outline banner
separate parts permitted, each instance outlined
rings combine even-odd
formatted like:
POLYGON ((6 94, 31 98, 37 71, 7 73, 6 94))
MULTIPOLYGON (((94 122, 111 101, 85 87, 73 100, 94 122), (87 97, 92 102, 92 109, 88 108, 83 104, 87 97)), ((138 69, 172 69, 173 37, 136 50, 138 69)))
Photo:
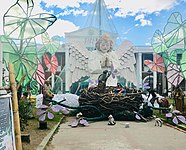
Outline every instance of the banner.
POLYGON ((15 145, 15 138, 14 131, 13 118, 12 105, 11 101, 11 97, 10 95, 6 95, 4 96, 0 96, 0 150, 16 150, 15 145))

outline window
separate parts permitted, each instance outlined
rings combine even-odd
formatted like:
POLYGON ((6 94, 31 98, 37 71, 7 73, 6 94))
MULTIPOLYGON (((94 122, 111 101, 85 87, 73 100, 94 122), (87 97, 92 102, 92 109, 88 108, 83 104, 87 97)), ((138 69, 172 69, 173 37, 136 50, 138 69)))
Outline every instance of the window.
POLYGON ((65 66, 65 52, 58 52, 54 55, 56 55, 58 61, 58 65, 61 66, 65 66))
POLYGON ((177 64, 180 65, 180 61, 182 58, 182 54, 177 54, 177 64))
POLYGON ((148 68, 144 63, 145 60, 149 60, 153 61, 153 54, 151 53, 143 53, 142 56, 142 63, 141 61, 142 65, 142 71, 147 71, 148 69, 148 68))

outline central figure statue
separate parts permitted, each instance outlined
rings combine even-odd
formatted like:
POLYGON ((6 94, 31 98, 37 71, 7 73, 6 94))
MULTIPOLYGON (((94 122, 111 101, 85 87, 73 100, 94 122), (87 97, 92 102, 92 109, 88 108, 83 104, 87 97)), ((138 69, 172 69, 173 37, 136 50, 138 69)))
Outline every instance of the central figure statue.
MULTIPOLYGON (((107 70, 113 73, 114 69, 117 70, 119 70, 120 62, 119 63, 119 58, 115 51, 113 51, 113 42, 109 37, 108 35, 104 35, 100 37, 100 38, 96 43, 96 50, 92 52, 90 56, 89 55, 88 68, 91 74, 91 80, 95 81, 96 80, 97 80, 99 76, 103 71, 103 70, 107 70)), ((106 85, 109 86, 116 86, 117 84, 117 78, 114 78, 110 76, 107 80, 106 85)), ((117 72, 114 73, 120 73, 117 71, 117 72)))
POLYGON ((106 84, 106 86, 116 86, 117 84, 117 76, 124 77, 127 81, 132 82, 135 86, 136 84, 136 74, 134 66, 136 62, 134 54, 134 48, 133 44, 129 41, 125 41, 121 44, 117 50, 113 50, 113 42, 109 35, 105 34, 99 38, 95 44, 95 50, 93 51, 88 51, 84 45, 84 44, 78 41, 77 42, 73 42, 69 48, 69 73, 68 77, 70 84, 71 84, 77 81, 82 77, 89 76, 91 81, 95 83, 98 83, 94 81, 98 81, 98 77, 106 70, 111 74, 107 79, 106 84))

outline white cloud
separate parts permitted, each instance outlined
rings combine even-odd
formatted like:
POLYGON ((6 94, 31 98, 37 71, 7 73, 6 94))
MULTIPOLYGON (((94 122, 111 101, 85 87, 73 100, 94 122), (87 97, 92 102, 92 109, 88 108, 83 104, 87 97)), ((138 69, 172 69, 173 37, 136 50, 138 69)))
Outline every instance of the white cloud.
POLYGON ((76 16, 80 14, 83 16, 87 16, 88 12, 89 11, 79 10, 72 10, 72 13, 76 16))
POLYGON ((144 26, 148 25, 151 26, 152 24, 153 23, 149 20, 145 19, 145 15, 143 14, 139 14, 141 15, 137 15, 135 18, 135 21, 139 20, 141 24, 140 25, 140 26, 144 26))
MULTIPOLYGON (((158 14, 161 10, 167 10, 175 6, 176 4, 176 0, 151 0, 149 3, 149 0, 105 0, 107 7, 114 10, 118 10, 115 15, 119 17, 124 17, 128 15, 132 16, 136 16, 134 20, 139 21, 135 26, 139 26, 152 25, 151 20, 148 20, 145 16, 152 13, 158 14)), ((68 10, 58 15, 64 15, 71 14, 76 15, 80 14, 83 15, 87 15, 87 12, 83 10, 78 10, 76 9, 80 7, 80 3, 93 3, 96 1, 94 0, 43 0, 46 4, 47 2, 47 6, 55 5, 63 9, 68 7, 77 8, 75 9, 68 10)), ((70 32, 78 29, 80 27, 78 27, 74 24, 72 22, 61 20, 57 20, 54 24, 54 25, 50 27, 48 31, 53 30, 51 33, 56 33, 61 36, 64 36, 64 32, 70 32)), ((0 34, 3 34, 3 17, 4 13, 8 10, 9 7, 16 3, 16 0, 6 0, 6 3, 3 3, 3 5, 0 5, 0 15, 1 19, 0 24, 0 34)), ((33 10, 32 14, 35 14, 41 12, 46 12, 40 8, 39 4, 42 0, 38 0, 34 0, 35 4, 34 10, 33 10)))
POLYGON ((46 7, 52 6, 53 5, 59 7, 63 9, 67 7, 77 7, 78 8, 80 6, 78 2, 77 1, 67 0, 54 0, 56 1, 52 0, 44 0, 45 4, 46 2, 46 7))
MULTIPOLYGON (((79 26, 77 26, 71 22, 63 20, 59 20, 59 18, 53 25, 48 28, 46 32, 49 34, 50 38, 57 35, 58 36, 65 38, 63 37, 65 37, 65 33, 67 32, 71 32, 75 31, 79 29, 79 26)), ((42 44, 41 35, 39 35, 35 38, 37 42, 38 43, 42 44)))
MULTIPOLYGON (((146 15, 154 13, 154 14, 158 15, 160 11, 164 10, 168 10, 172 8, 178 3, 177 0, 149 0, 139 0, 105 0, 105 5, 106 3, 107 8, 115 10, 115 16, 119 17, 134 16, 138 15, 139 14, 143 14, 144 16, 143 18, 135 19, 140 21, 140 26, 152 25, 152 21, 145 18, 146 15)), ((66 7, 78 8, 80 7, 80 3, 93 3, 97 0, 62 0, 64 1, 58 0, 43 0, 46 4, 47 7, 52 6, 57 6, 63 9, 68 8, 66 7)), ((70 10, 66 10, 62 13, 61 13, 56 16, 63 16, 73 14, 73 15, 77 15, 82 14, 80 15, 86 16, 87 14, 87 12, 82 10, 76 10, 72 9, 70 10)))
POLYGON ((72 15, 76 16, 80 14, 83 16, 87 16, 88 12, 89 11, 80 10, 70 9, 72 10, 67 10, 63 12, 59 13, 61 14, 56 15, 56 17, 61 16, 69 15, 74 14, 72 15))
POLYGON ((50 6, 54 5, 55 7, 55 5, 63 9, 67 7, 74 7, 79 8, 80 6, 79 2, 80 3, 92 3, 96 0, 42 0, 48 4, 46 5, 47 7, 50 6))
POLYGON ((152 26, 152 22, 150 20, 142 19, 139 21, 141 22, 141 26, 148 26, 146 25, 151 26, 152 26))
POLYGON ((71 32, 79 29, 81 27, 77 26, 71 22, 63 20, 59 20, 59 18, 52 26, 48 28, 47 33, 49 33, 50 36, 54 36, 57 35, 65 37, 63 36, 65 36, 65 32, 71 32))
MULTIPOLYGON (((143 13, 148 14, 155 13, 159 12, 163 10, 168 10, 172 8, 177 4, 177 0, 137 0, 105 0, 105 3, 109 9, 118 10, 115 14, 116 16, 121 17, 126 17, 127 15, 132 16, 134 16, 139 13, 143 13)), ((80 7, 80 3, 93 3, 96 1, 94 0, 54 0, 43 0, 46 4, 47 7, 52 6, 57 6, 63 9, 68 8, 66 7, 78 8, 80 7)))
POLYGON ((118 0, 113 2, 113 0, 105 0, 105 1, 108 6, 108 8, 112 8, 114 9, 119 8, 115 15, 121 17, 126 17, 128 15, 133 16, 139 13, 145 13, 149 14, 158 12, 164 10, 168 10, 173 7, 177 4, 176 0, 142 0, 118 0))
MULTIPOLYGON (((143 13, 148 14, 155 13, 159 12, 163 10, 168 10, 174 7, 178 2, 177 2, 178 0, 138 0, 105 0, 105 4, 108 6, 106 7, 115 10, 119 9, 118 10, 115 14, 116 16, 121 17, 126 17, 127 15, 132 16, 134 16, 139 13, 143 13)), ((68 7, 74 8, 78 8, 80 7, 80 3, 93 3, 97 0, 39 0, 45 2, 47 7, 52 6, 56 6, 61 8, 64 9, 68 7)))
POLYGON ((151 46, 151 43, 145 43, 146 46, 151 46))
POLYGON ((123 34, 125 35, 129 33, 134 27, 127 29, 123 34))
POLYGON ((139 20, 144 19, 145 15, 143 14, 141 14, 137 16, 136 15, 135 20, 139 20))

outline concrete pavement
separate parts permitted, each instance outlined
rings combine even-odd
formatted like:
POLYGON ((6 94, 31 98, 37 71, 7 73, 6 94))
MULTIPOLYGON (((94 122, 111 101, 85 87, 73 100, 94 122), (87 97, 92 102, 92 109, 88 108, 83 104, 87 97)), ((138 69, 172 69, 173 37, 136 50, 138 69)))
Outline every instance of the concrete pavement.
POLYGON ((154 120, 146 123, 140 122, 117 121, 115 126, 108 126, 106 121, 94 122, 90 122, 90 125, 87 127, 82 127, 72 128, 68 126, 69 122, 73 118, 68 118, 66 123, 60 125, 59 130, 54 136, 52 140, 46 148, 46 150, 186 150, 186 133, 181 132, 173 128, 163 125, 163 127, 158 127, 154 126, 154 120), (130 127, 125 129, 125 123, 129 123, 130 127))

